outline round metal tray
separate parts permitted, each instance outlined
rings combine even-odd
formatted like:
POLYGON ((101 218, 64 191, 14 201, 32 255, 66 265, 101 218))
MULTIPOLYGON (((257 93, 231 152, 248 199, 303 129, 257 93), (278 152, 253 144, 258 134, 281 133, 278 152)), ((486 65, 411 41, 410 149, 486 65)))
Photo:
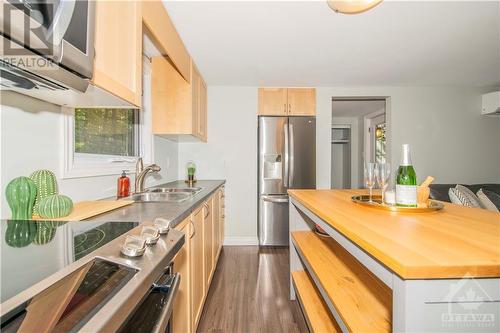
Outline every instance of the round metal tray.
POLYGON ((369 195, 357 195, 352 197, 352 201, 358 204, 365 206, 382 210, 390 211, 394 212, 415 213, 425 213, 437 211, 443 209, 444 207, 443 203, 433 200, 428 200, 427 204, 426 206, 410 207, 404 207, 393 205, 382 204, 381 195, 372 195, 372 201, 374 202, 369 202, 369 195))

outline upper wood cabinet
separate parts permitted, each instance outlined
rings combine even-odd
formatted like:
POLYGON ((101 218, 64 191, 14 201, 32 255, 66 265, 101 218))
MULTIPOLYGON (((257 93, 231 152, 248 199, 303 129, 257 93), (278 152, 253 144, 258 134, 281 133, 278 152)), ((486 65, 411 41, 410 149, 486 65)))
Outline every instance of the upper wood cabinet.
MULTIPOLYGON (((189 82, 191 78, 191 58, 171 20, 161 0, 148 0, 146 1, 132 1, 142 4, 142 15, 143 23, 148 35, 152 38, 157 47, 163 55, 167 55, 184 79, 189 82)), ((118 16, 116 20, 120 19, 118 16)))
POLYGON ((259 88, 259 103, 258 114, 261 115, 288 116, 310 116, 316 114, 316 92, 315 88, 259 88))
POLYGON ((138 107, 141 107, 142 83, 142 30, 141 1, 96 1, 95 32, 95 50, 94 73, 92 80, 93 84, 138 107))
POLYGON ((259 104, 258 115, 269 115, 286 116, 288 112, 287 89, 285 88, 259 88, 258 95, 259 93, 259 104))
POLYGON ((152 58, 151 100, 152 112, 153 134, 181 140, 190 140, 197 138, 203 141, 207 141, 207 92, 206 85, 195 66, 191 72, 192 74, 191 83, 188 83, 165 57, 158 56, 152 58))

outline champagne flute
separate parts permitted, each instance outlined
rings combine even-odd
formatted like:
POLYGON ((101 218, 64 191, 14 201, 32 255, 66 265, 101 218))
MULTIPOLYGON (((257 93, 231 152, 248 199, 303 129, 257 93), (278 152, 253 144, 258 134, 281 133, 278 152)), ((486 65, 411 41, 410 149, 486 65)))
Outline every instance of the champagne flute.
POLYGON ((378 184, 381 189, 382 197, 382 204, 386 203, 385 202, 385 192, 389 182, 390 173, 391 173, 390 167, 389 163, 383 162, 385 163, 378 163, 376 166, 376 176, 377 182, 378 184))
POLYGON ((375 165, 377 164, 370 162, 365 162, 364 167, 364 178, 365 184, 369 189, 369 202, 373 204, 372 195, 372 190, 375 184, 375 169, 376 171, 375 165))

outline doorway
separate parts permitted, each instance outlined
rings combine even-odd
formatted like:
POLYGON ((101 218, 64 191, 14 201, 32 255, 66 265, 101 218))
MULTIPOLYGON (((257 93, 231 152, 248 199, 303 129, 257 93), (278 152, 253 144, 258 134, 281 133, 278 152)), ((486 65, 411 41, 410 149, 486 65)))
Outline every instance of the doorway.
POLYGON ((358 97, 333 97, 332 102, 331 156, 331 188, 364 188, 363 169, 364 162, 384 162, 388 159, 387 152, 389 133, 387 123, 387 97, 372 97, 368 98, 358 97))

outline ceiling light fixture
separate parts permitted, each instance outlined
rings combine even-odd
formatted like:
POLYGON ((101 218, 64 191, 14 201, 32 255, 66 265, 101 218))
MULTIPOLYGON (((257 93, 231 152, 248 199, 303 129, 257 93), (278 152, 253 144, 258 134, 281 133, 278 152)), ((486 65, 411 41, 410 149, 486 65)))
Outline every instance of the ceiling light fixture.
POLYGON ((327 3, 329 7, 338 13, 349 14, 356 14, 364 12, 374 7, 383 1, 381 0, 328 0, 327 3))

